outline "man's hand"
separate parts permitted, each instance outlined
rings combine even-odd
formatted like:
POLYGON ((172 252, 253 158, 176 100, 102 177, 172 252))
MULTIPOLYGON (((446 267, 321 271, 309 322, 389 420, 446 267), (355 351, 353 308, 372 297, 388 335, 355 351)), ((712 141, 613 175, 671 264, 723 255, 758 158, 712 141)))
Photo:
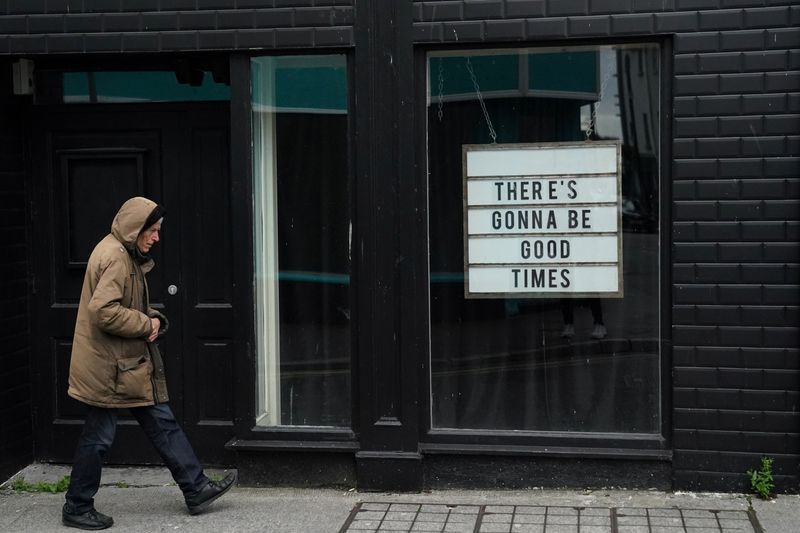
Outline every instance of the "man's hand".
POLYGON ((152 343, 158 336, 160 327, 160 320, 157 318, 151 318, 151 324, 152 330, 150 335, 147 340, 152 343))

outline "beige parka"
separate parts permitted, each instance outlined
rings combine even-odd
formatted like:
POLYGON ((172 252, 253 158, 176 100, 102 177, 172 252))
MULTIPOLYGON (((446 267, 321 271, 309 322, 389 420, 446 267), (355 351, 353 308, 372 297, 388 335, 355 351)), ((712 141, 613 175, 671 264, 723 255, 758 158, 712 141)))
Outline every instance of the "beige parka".
POLYGON ((166 332, 168 323, 164 315, 149 307, 149 297, 145 275, 154 267, 154 260, 147 258, 142 264, 133 257, 136 240, 149 216, 157 206, 155 202, 142 197, 134 197, 125 202, 113 220, 111 232, 97 244, 90 256, 82 288, 71 354, 68 395, 88 405, 110 408, 124 408, 146 406, 168 401, 163 361, 156 345, 146 341, 151 332, 151 317, 157 317, 161 322, 160 335, 166 332))

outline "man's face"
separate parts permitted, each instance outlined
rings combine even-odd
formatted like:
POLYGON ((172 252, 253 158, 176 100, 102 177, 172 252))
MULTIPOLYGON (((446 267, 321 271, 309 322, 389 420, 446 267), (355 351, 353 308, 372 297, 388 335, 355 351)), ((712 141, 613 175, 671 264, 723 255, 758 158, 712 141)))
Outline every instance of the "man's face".
POLYGON ((140 233, 137 238, 136 244, 141 253, 147 254, 155 243, 159 241, 160 239, 161 222, 158 222, 147 228, 140 233))

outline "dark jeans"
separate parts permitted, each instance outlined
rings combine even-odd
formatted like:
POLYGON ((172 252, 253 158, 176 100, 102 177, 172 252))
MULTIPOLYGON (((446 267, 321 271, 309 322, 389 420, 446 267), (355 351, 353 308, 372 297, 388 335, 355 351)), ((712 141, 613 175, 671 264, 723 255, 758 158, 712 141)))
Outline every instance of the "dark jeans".
MULTIPOLYGON (((78 443, 73 464, 69 489, 66 494, 66 499, 70 512, 80 514, 93 509, 94 497, 99 488, 104 457, 114 439, 118 414, 119 410, 88 406, 82 434, 78 443)), ((177 422, 169 406, 165 404, 128 409, 152 443, 170 471, 174 479, 185 495, 198 491, 207 484, 208 480, 185 434, 177 422)))

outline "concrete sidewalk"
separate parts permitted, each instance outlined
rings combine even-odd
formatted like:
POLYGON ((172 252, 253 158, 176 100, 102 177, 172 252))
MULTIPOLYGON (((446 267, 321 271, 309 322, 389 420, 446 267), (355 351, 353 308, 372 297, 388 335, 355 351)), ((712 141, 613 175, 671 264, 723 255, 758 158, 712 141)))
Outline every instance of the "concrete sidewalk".
MULTIPOLYGON (((141 533, 167 531, 205 532, 332 533, 385 531, 572 533, 800 533, 800 496, 781 496, 767 502, 752 498, 752 508, 746 495, 609 490, 583 491, 533 489, 522 491, 453 490, 406 494, 372 493, 330 489, 236 488, 211 506, 207 514, 189 516, 179 492, 165 468, 108 468, 104 469, 103 485, 96 499, 97 509, 114 517, 116 525, 108 531, 141 533)), ((6 486, 0 492, 0 532, 58 532, 77 531, 62 526, 59 517, 64 494, 18 492, 6 486)), ((27 482, 45 481, 54 483, 70 472, 65 466, 33 464, 12 478, 24 477, 27 482)))

